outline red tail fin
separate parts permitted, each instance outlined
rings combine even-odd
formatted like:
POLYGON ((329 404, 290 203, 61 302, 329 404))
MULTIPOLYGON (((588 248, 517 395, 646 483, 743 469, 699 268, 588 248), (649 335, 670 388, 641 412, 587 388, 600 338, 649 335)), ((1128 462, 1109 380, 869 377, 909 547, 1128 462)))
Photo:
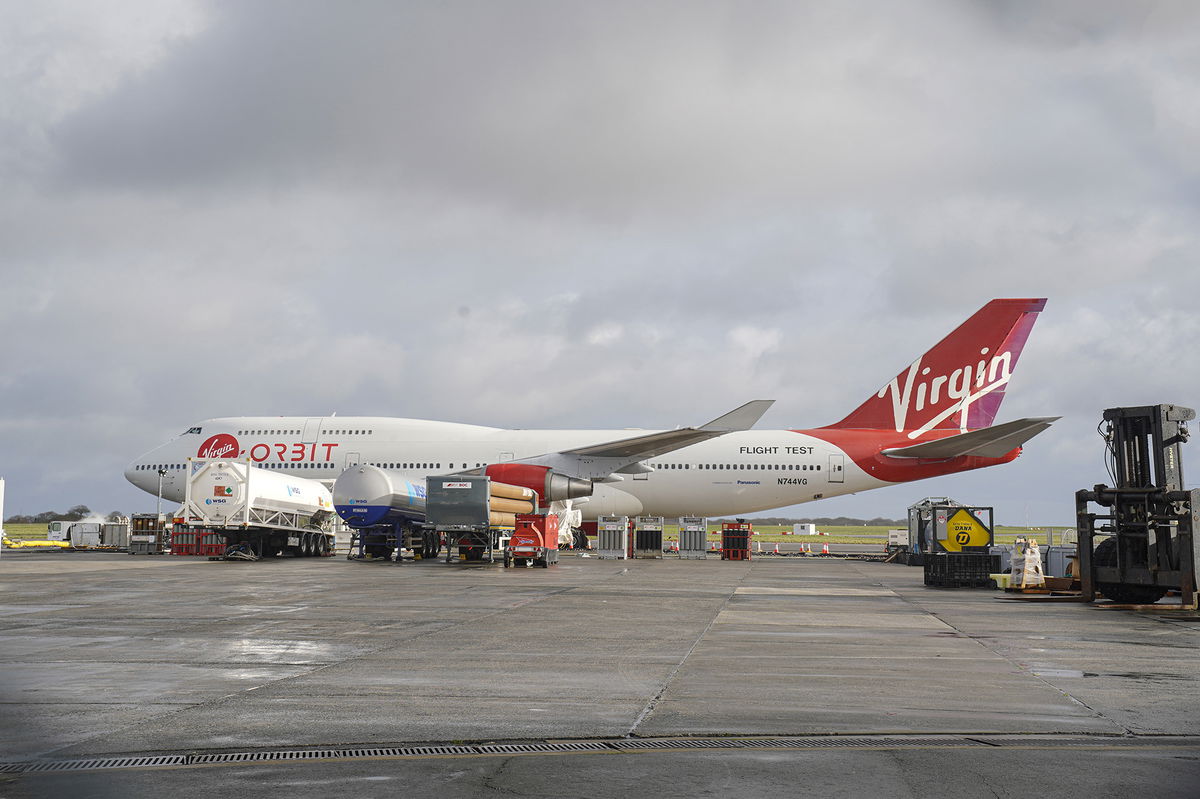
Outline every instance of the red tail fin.
POLYGON ((1046 299, 995 299, 988 303, 844 419, 829 427, 907 431, 913 440, 929 430, 964 430, 988 427, 993 423, 1003 398, 1006 386, 1038 314, 1045 307, 1046 299))

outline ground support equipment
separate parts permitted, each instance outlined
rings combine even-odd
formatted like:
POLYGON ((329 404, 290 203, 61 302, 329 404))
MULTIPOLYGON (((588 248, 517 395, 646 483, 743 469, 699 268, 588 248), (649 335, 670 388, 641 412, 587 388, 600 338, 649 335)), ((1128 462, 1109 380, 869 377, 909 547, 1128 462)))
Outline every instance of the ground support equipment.
POLYGON ((1110 470, 1116 487, 1101 484, 1076 493, 1077 522, 1081 584, 1084 601, 1092 601, 1098 593, 1119 604, 1153 604, 1172 590, 1180 591, 1182 608, 1197 609, 1197 575, 1200 571, 1200 558, 1195 531, 1200 519, 1200 490, 1184 490, 1181 446, 1189 437, 1186 423, 1196 418, 1194 409, 1165 404, 1107 409, 1103 415, 1110 470), (1102 507, 1101 513, 1090 512, 1089 503, 1102 507))

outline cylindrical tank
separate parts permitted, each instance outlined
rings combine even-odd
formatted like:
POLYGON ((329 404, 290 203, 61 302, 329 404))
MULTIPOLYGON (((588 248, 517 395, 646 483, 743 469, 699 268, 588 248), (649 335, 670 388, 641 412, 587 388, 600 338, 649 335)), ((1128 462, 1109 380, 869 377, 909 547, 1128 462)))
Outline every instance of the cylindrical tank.
POLYGON ((426 495, 425 486, 405 480, 399 473, 368 465, 359 465, 346 470, 336 479, 333 489, 333 505, 338 514, 353 527, 367 527, 391 521, 420 521, 425 519, 426 495))
POLYGON ((496 512, 517 513, 532 513, 534 509, 534 503, 531 501, 525 501, 496 496, 492 496, 489 500, 489 509, 496 512))
POLYGON ((297 513, 308 516, 331 511, 333 503, 330 491, 317 481, 282 474, 236 462, 216 461, 204 465, 191 479, 190 490, 192 504, 203 511, 206 518, 214 522, 236 522, 247 504, 256 509, 297 513))

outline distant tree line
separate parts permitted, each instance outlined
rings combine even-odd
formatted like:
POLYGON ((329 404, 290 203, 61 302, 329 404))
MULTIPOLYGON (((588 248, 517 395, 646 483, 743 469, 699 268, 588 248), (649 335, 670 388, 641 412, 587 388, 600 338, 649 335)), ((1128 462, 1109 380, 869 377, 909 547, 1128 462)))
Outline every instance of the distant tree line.
MULTIPOLYGON (((848 517, 785 518, 781 517, 757 517, 748 520, 755 524, 788 526, 798 523, 814 523, 818 528, 822 526, 885 526, 895 528, 907 528, 907 520, 900 520, 881 518, 863 519, 848 517)), ((733 519, 713 519, 714 523, 735 521, 733 519)))
MULTIPOLYGON (((56 520, 73 521, 78 521, 95 515, 87 505, 75 505, 65 512, 51 511, 44 511, 35 515, 14 515, 4 520, 8 524, 41 524, 56 520)), ((112 511, 104 518, 108 521, 114 521, 123 515, 117 511, 112 511)))

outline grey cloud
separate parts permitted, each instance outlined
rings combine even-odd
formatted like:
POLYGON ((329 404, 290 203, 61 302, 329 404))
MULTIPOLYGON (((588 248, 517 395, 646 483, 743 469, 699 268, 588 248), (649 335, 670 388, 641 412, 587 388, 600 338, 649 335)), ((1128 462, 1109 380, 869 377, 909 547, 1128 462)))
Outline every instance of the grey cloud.
MULTIPOLYGON (((874 4, 848 4, 836 10, 780 4, 460 4, 355 3, 332 14, 315 3, 236 3, 219 6, 211 30, 180 46, 163 64, 68 119, 53 134, 63 156, 61 180, 155 187, 251 181, 287 187, 325 180, 401 191, 412 186, 508 203, 618 215, 632 210, 788 201, 853 203, 865 186, 899 200, 969 184, 1011 188, 1038 172, 1040 192, 1071 181, 1103 181, 1094 166, 1128 154, 1120 135, 1151 111, 1139 77, 1122 67, 1121 40, 1101 39, 1084 48, 1072 40, 1030 51, 951 4, 923 3, 890 10, 874 4)), ((1118 13, 1060 14, 1055 28, 1105 29, 1124 22, 1118 13)), ((1021 16, 1010 8, 996 15, 1012 28, 1021 16)))

